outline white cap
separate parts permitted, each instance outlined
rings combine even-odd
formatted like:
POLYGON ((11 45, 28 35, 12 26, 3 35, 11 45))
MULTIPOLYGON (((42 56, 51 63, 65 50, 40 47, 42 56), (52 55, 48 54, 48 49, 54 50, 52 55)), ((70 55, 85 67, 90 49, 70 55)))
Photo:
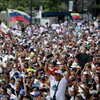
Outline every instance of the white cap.
POLYGON ((58 74, 62 76, 63 76, 63 74, 61 70, 57 70, 53 73, 56 74, 58 74))
POLYGON ((74 68, 78 67, 78 63, 74 62, 73 62, 71 66, 73 68, 74 68))
POLYGON ((83 73, 84 75, 88 74, 85 70, 83 73))
POLYGON ((57 60, 57 64, 60 65, 62 63, 58 61, 57 60))

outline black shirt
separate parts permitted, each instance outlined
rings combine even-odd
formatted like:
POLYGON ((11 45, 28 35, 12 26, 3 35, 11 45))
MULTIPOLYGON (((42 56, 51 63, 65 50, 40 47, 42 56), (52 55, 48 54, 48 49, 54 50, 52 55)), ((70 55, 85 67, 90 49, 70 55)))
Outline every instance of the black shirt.
POLYGON ((78 54, 77 54, 76 58, 78 59, 78 63, 80 67, 82 67, 83 70, 85 64, 88 62, 90 62, 90 56, 86 53, 80 53, 78 54))

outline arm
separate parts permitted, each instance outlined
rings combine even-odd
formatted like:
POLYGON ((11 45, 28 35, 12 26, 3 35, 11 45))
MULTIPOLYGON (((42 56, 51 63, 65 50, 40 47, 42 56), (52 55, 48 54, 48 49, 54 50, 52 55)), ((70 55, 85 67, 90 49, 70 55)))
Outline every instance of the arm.
POLYGON ((46 73, 47 73, 49 69, 48 66, 48 59, 45 64, 45 65, 44 69, 46 73))
POLYGON ((27 88, 25 82, 25 77, 23 77, 23 82, 25 93, 26 95, 27 91, 27 88))
POLYGON ((29 89, 31 87, 34 81, 34 79, 33 77, 28 85, 29 89))
POLYGON ((84 94, 88 93, 88 89, 90 88, 87 87, 83 88, 79 83, 78 86, 79 87, 83 90, 84 94))
POLYGON ((81 72, 81 74, 82 76, 85 70, 85 68, 84 70, 85 66, 81 72))
POLYGON ((18 98, 16 99, 21 100, 21 95, 18 95, 18 98))
POLYGON ((70 79, 69 78, 70 70, 67 65, 68 64, 65 64, 66 68, 66 72, 67 71, 65 75, 64 75, 66 80, 70 79))
POLYGON ((37 58, 37 61, 40 67, 42 68, 42 64, 41 63, 40 58, 37 58))
POLYGON ((75 58, 77 56, 79 52, 78 47, 75 52, 75 58))

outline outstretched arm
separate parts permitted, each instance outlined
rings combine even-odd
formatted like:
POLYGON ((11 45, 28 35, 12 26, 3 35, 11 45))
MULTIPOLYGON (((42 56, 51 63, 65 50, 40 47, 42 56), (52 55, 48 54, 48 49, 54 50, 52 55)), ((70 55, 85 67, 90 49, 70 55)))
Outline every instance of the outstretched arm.
POLYGON ((66 68, 66 72, 67 71, 65 75, 64 75, 66 80, 70 79, 69 78, 70 70, 68 66, 66 65, 68 64, 65 64, 66 68))
POLYGON ((45 64, 45 65, 44 69, 46 73, 47 73, 49 69, 48 66, 48 59, 45 64))

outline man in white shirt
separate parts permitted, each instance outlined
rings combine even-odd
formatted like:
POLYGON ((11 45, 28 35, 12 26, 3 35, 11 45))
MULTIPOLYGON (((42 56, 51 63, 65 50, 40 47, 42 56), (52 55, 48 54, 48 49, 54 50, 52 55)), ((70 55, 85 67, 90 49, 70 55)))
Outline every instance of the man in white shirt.
POLYGON ((50 81, 50 96, 52 100, 55 93, 56 98, 56 100, 65 100, 65 95, 66 87, 68 80, 66 80, 65 76, 64 78, 61 71, 60 70, 56 70, 54 73, 54 76, 50 75, 49 79, 50 81), (56 87, 58 86, 58 88, 56 87), (57 92, 56 89, 57 88, 57 92), (56 91, 56 95, 55 92, 56 91))
MULTIPOLYGON (((58 69, 54 71, 52 75, 49 76, 50 84, 50 94, 51 100, 61 100, 65 100, 66 84, 67 86, 69 74, 69 70, 67 70, 67 72, 63 77, 63 74, 61 70, 58 69), (54 99, 54 95, 55 95, 55 99, 54 99)), ((47 72, 49 67, 45 66, 45 71, 47 72)), ((67 65, 66 68, 68 69, 67 65)), ((54 69, 49 69, 52 70, 54 69)))

